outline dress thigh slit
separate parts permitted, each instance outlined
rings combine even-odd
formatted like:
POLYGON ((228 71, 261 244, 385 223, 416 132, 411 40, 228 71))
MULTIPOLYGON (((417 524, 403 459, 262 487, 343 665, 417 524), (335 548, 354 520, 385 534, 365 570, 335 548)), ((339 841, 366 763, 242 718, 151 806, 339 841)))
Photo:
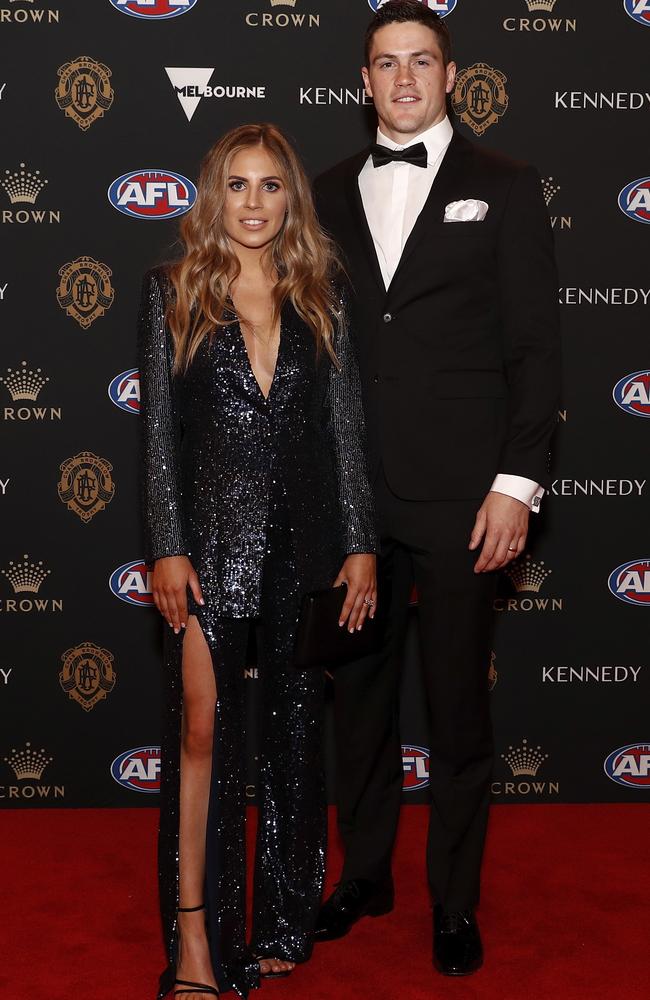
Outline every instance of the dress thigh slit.
MULTIPOLYGON (((221 992, 232 990, 244 998, 259 982, 259 966, 246 947, 245 726, 244 669, 249 620, 216 617, 192 602, 191 613, 196 615, 210 652, 217 687, 211 773, 206 833, 205 884, 204 895, 209 946, 216 979, 221 992)), ((159 842, 159 875, 162 913, 169 965, 161 980, 160 997, 171 987, 177 958, 177 911, 179 896, 180 752, 182 714, 182 663, 183 635, 166 634, 166 702, 167 718, 162 743, 161 812, 159 842)))

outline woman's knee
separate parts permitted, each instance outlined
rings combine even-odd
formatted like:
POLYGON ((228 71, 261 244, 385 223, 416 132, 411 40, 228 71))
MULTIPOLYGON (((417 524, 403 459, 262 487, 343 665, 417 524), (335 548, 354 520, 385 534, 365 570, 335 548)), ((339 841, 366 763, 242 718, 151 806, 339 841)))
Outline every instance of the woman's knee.
POLYGON ((198 713, 185 713, 183 726, 182 745, 185 753, 198 759, 210 757, 212 753, 214 724, 213 713, 207 713, 202 705, 202 711, 198 713))

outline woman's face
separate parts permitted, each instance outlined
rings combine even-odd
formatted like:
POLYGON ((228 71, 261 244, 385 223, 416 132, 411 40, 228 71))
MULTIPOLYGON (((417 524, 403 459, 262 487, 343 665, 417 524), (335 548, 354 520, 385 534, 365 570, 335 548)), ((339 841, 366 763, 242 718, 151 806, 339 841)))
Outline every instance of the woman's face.
POLYGON ((222 221, 226 232, 232 243, 253 250, 262 250, 277 236, 284 222, 287 205, 287 196, 284 181, 279 175, 277 166, 265 148, 259 145, 239 151, 233 158, 227 182, 227 190, 222 221))

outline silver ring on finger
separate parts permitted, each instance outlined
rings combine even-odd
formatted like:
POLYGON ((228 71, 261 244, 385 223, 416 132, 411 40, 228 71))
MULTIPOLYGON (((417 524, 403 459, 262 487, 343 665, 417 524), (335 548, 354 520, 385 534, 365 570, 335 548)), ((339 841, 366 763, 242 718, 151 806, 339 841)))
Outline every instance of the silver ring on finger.
POLYGON ((508 549, 509 552, 515 552, 517 551, 517 547, 515 546, 509 546, 508 549))
POLYGON ((373 600, 366 597, 365 599, 364 597, 364 604, 368 607, 372 607, 377 603, 373 600))

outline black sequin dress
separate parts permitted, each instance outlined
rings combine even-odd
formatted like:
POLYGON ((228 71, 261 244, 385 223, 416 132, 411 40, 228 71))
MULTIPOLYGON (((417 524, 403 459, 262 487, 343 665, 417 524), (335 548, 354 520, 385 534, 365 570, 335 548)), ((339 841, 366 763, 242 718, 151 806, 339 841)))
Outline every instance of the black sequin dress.
MULTIPOLYGON (((145 560, 186 553, 197 571, 206 605, 200 607, 190 600, 190 612, 198 617, 212 655, 218 694, 206 846, 206 901, 209 940, 216 979, 222 992, 233 989, 242 997, 259 984, 258 953, 298 962, 310 957, 312 931, 321 897, 325 854, 326 810, 321 755, 323 677, 316 671, 296 671, 291 662, 298 608, 302 593, 331 585, 347 553, 376 551, 371 489, 367 478, 360 388, 354 352, 344 323, 339 323, 334 345, 341 367, 335 367, 290 304, 283 309, 277 365, 269 395, 265 398, 253 374, 242 333, 236 321, 205 338, 186 375, 172 375, 173 344, 163 315, 171 286, 163 268, 146 275, 139 321, 145 560), (250 621, 261 623, 258 659, 260 720, 259 817, 255 867, 252 940, 245 943, 245 654, 250 621)), ((163 727, 159 873, 162 920, 169 965, 161 980, 161 997, 172 986, 177 940, 182 638, 165 626, 165 719, 163 727)))

